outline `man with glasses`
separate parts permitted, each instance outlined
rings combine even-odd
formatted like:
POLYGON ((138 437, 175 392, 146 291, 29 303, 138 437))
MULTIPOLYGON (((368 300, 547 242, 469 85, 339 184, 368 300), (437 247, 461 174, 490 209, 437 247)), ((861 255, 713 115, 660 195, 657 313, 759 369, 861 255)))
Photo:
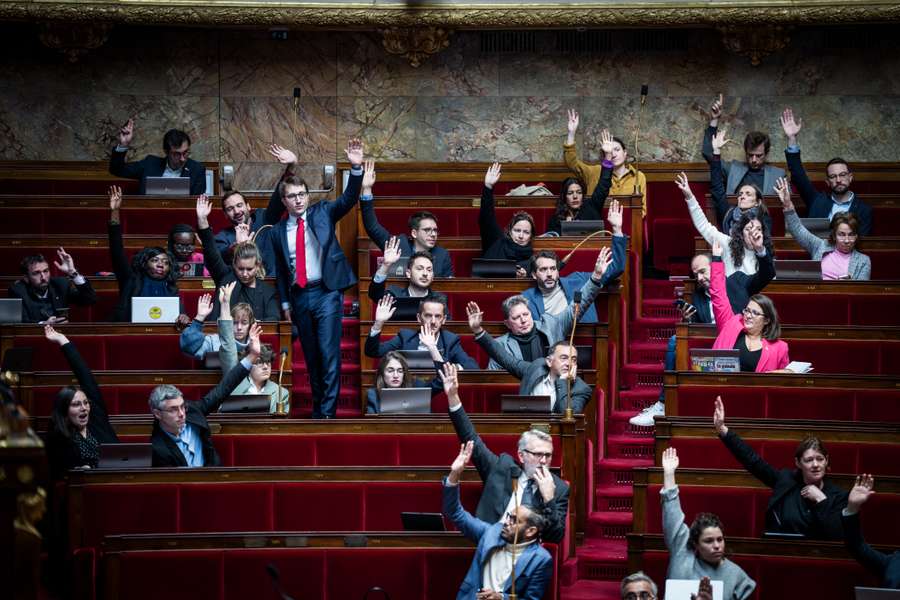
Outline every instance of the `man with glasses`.
POLYGON ((656 583, 647 575, 640 571, 625 577, 621 583, 621 600, 656 600, 658 589, 656 583))
POLYGON ((505 518, 507 512, 513 513, 516 506, 523 504, 533 506, 547 521, 542 536, 545 541, 558 543, 564 538, 569 498, 569 485, 550 471, 553 454, 553 441, 550 435, 538 429, 530 429, 522 434, 518 442, 518 463, 507 453, 496 454, 488 448, 476 431, 460 401, 457 368, 451 364, 445 364, 440 374, 448 400, 449 416, 461 443, 473 442, 474 447, 472 458, 483 483, 483 491, 476 510, 477 519, 490 523, 497 523, 505 518), (516 482, 514 496, 512 481, 516 482))
POLYGON ((872 222, 872 208, 857 198, 850 188, 853 178, 852 172, 847 161, 842 158, 833 158, 826 164, 826 179, 827 193, 816 190, 807 175, 801 160, 800 148, 797 137, 802 127, 802 120, 794 116, 792 109, 786 108, 783 112, 781 121, 784 132, 788 139, 788 144, 785 154, 792 180, 807 207, 807 218, 833 218, 835 214, 843 212, 853 213, 859 222, 859 235, 866 236, 871 234, 872 222))
POLYGON ((204 193, 206 189, 206 174, 204 164, 189 158, 191 141, 187 133, 177 129, 171 129, 165 133, 163 140, 164 157, 148 155, 142 160, 134 162, 126 162, 125 158, 134 135, 134 121, 130 118, 118 131, 118 143, 110 153, 109 172, 116 177, 140 180, 139 194, 146 194, 146 177, 190 177, 190 194, 195 195, 204 193))

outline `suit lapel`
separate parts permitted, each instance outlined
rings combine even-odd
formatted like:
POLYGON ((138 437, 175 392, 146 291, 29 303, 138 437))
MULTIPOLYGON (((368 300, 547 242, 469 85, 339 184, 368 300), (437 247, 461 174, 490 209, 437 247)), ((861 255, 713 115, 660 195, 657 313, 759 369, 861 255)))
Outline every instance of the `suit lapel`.
MULTIPOLYGON (((515 564, 514 570, 516 578, 517 591, 520 591, 521 584, 524 583, 522 579, 531 569, 531 565, 536 555, 537 542, 526 547, 515 564)), ((506 584, 504 589, 507 593, 511 591, 512 583, 512 574, 507 580, 506 584)))

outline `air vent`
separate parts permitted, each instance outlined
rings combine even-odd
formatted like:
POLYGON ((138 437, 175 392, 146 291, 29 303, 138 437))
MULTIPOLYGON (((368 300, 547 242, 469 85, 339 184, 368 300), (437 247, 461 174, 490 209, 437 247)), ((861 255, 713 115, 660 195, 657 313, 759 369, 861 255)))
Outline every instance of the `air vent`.
POLYGON ((480 38, 481 52, 491 54, 514 53, 535 53, 537 44, 535 31, 486 31, 481 33, 480 38))

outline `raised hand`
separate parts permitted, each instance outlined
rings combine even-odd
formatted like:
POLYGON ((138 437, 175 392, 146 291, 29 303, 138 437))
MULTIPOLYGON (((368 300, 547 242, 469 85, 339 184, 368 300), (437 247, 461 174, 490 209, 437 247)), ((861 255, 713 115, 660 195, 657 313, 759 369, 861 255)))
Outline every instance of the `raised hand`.
POLYGON ((528 274, 524 267, 517 265, 516 268, 516 278, 518 279, 522 279, 526 278, 528 274))
POLYGON ((593 271, 592 278, 596 280, 601 280, 612 261, 612 253, 610 247, 603 247, 600 251, 593 271))
POLYGON ((219 288, 220 315, 226 313, 226 312, 230 314, 230 302, 232 295, 238 281, 235 280, 224 285, 219 288))
POLYGON ((376 308, 375 318, 375 322, 383 325, 387 321, 392 317, 396 310, 394 298, 391 294, 385 294, 379 301, 376 308))
POLYGON ((613 136, 608 129, 603 129, 601 132, 601 149, 605 155, 606 158, 609 159, 613 151, 614 145, 614 141, 613 136))
POLYGON ((383 264, 388 271, 401 257, 400 240, 398 236, 392 236, 388 241, 385 246, 383 254, 383 264))
POLYGON ((44 334, 46 339, 52 342, 57 343, 60 347, 70 342, 67 337, 63 334, 55 330, 54 326, 47 324, 44 328, 44 334))
POLYGON ((555 493, 555 483, 552 474, 542 465, 540 465, 535 469, 533 477, 537 485, 539 491, 545 503, 549 503, 553 500, 555 493))
POLYGON ((262 327, 259 322, 255 322, 250 328, 248 338, 249 342, 247 348, 248 355, 252 357, 252 361, 255 361, 261 351, 261 343, 260 339, 263 332, 262 327))
POLYGON ((710 578, 706 576, 700 580, 697 594, 691 594, 691 600, 713 600, 713 590, 710 578))
POLYGON ((501 167, 499 162, 494 162, 488 169, 485 176, 484 181, 484 186, 491 190, 500 178, 501 174, 501 167))
POLYGON ((133 139, 134 131, 134 119, 129 119, 120 129, 118 132, 118 145, 124 147, 129 147, 133 139))
POLYGON ((614 199, 610 204, 608 212, 607 219, 610 225, 614 235, 621 235, 623 222, 623 208, 619 201, 614 199))
POLYGON ((661 465, 664 472, 674 473, 677 469, 679 465, 679 459, 677 455, 677 450, 673 447, 668 447, 663 452, 661 465))
POLYGON ((54 266, 60 271, 66 275, 71 277, 72 275, 77 273, 72 256, 65 251, 63 247, 59 247, 56 252, 60 260, 59 262, 54 261, 54 266))
POLYGON ((441 370, 438 373, 443 385, 444 391, 447 396, 451 406, 455 405, 458 400, 458 390, 459 386, 458 377, 458 366, 451 363, 444 363, 441 370))
POLYGON ((802 127, 802 119, 796 118, 795 117, 791 108, 785 108, 781 117, 781 122, 785 135, 788 137, 789 145, 796 145, 796 138, 802 127))
POLYGON ((573 109, 567 109, 567 131, 570 136, 574 136, 579 126, 580 120, 578 112, 573 109))
POLYGON ((122 202, 122 191, 120 187, 115 185, 111 185, 108 190, 108 193, 110 205, 110 209, 115 215, 120 210, 122 202))
POLYGON ((297 163, 297 157, 295 153, 274 143, 269 146, 268 150, 271 155, 277 159, 279 163, 289 165, 297 163))
MULTIPOLYGON (((761 253, 764 249, 764 237, 762 227, 753 227, 750 233, 750 239, 751 245, 753 249, 756 253, 761 253)), ((718 243, 716 240, 714 243, 718 243)))
POLYGON ((235 226, 235 235, 236 243, 242 243, 246 242, 251 241, 252 237, 250 229, 250 225, 247 223, 241 223, 235 226))
POLYGON ((715 403, 714 414, 713 418, 715 431, 720 436, 726 436, 728 429, 725 423, 725 411, 724 404, 720 396, 717 396, 715 403))
POLYGON ((191 319, 188 315, 184 314, 180 314, 176 319, 174 326, 176 330, 181 331, 185 328, 191 323, 191 319))
POLYGON ((196 315, 195 319, 198 321, 203 322, 211 313, 213 309, 213 301, 211 293, 201 294, 198 300, 196 315))
POLYGON ((363 164, 364 156, 364 147, 362 142, 357 138, 353 138, 348 141, 347 147, 345 150, 346 155, 352 166, 357 167, 361 166, 363 164))
POLYGON ((717 100, 713 102, 710 108, 710 126, 716 126, 713 122, 717 122, 721 116, 723 107, 723 94, 720 93, 717 100))
POLYGON ((480 333, 482 330, 482 323, 483 313, 477 303, 471 301, 467 303, 466 308, 469 326, 471 331, 476 334, 480 333))
POLYGON ((208 218, 212 210, 212 203, 204 193, 197 197, 196 206, 196 212, 198 225, 198 229, 205 229, 209 227, 208 218))
POLYGON ((859 511, 864 503, 868 500, 871 495, 875 494, 874 487, 874 477, 870 474, 864 474, 857 476, 854 485, 849 492, 847 508, 848 512, 855 513, 859 511))
POLYGON ((376 181, 375 160, 366 160, 364 164, 364 174, 361 186, 361 195, 371 195, 373 187, 376 181))
POLYGON ((461 474, 471 458, 474 447, 474 441, 469 441, 461 444, 459 453, 451 464, 451 472, 457 475, 461 474))
POLYGON ((685 200, 687 201, 694 197, 693 193, 691 190, 689 182, 686 173, 682 171, 676 177, 675 182, 677 186, 682 192, 685 200))
POLYGON ((727 144, 732 142, 732 140, 726 138, 726 132, 724 128, 720 128, 713 136, 712 141, 713 152, 716 156, 721 153, 721 149, 727 144))
POLYGON ((437 331, 427 324, 420 325, 419 342, 428 349, 436 348, 438 340, 437 331))
POLYGON ((780 177, 775 184, 775 190, 782 204, 783 210, 785 212, 790 212, 796 210, 791 199, 791 191, 789 183, 785 177, 780 177))

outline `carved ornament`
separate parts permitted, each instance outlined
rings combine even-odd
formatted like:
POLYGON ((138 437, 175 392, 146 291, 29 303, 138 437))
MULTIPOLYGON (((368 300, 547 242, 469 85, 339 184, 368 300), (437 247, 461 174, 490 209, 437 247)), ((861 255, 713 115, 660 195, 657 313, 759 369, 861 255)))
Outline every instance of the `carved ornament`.
POLYGON ((731 52, 749 58, 751 65, 755 67, 761 65, 762 59, 773 53, 783 50, 790 41, 789 31, 793 28, 789 26, 776 25, 768 27, 744 26, 728 26, 718 28, 722 36, 723 45, 731 52))
POLYGON ((61 52, 70 63, 75 63, 88 52, 101 46, 107 41, 109 32, 114 26, 110 23, 77 23, 49 22, 41 25, 39 36, 41 42, 44 46, 61 52))
POLYGON ((381 30, 383 48, 390 54, 404 56, 412 67, 419 67, 422 61, 448 47, 450 43, 449 38, 453 31, 437 27, 415 28, 403 28, 393 27, 381 30))

